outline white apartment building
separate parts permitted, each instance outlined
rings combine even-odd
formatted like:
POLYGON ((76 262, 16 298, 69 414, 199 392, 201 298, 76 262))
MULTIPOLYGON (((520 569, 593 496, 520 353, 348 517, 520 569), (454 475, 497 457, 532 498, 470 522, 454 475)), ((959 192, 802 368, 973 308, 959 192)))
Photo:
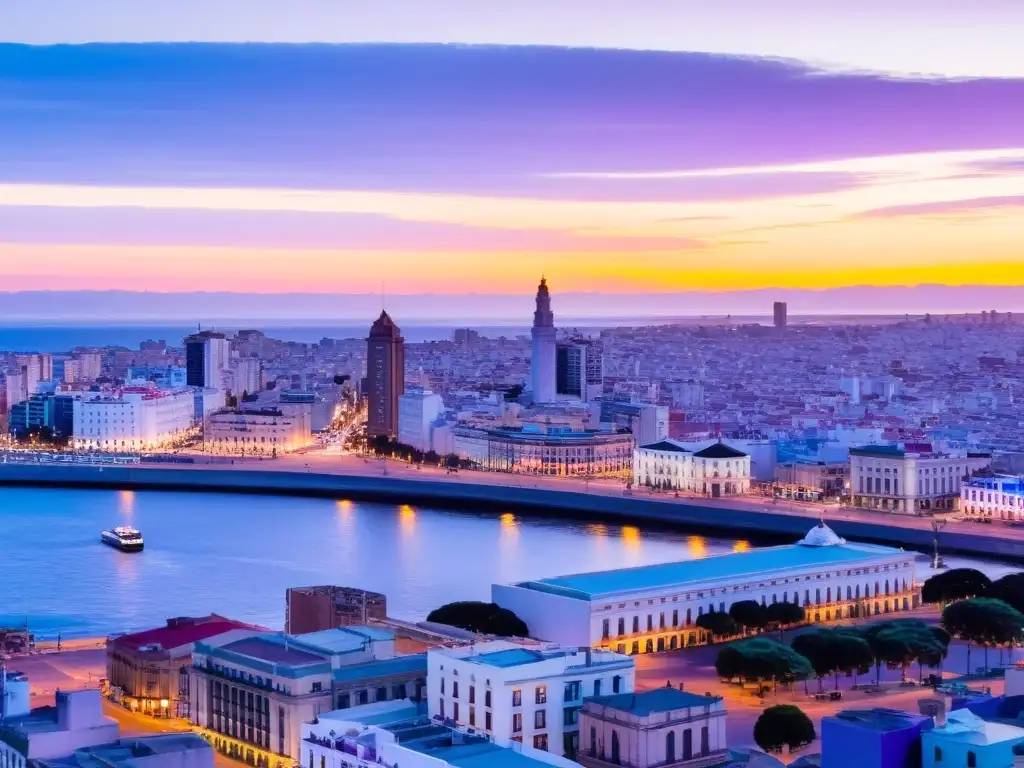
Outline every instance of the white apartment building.
POLYGON ((749 455, 722 442, 714 443, 699 451, 692 451, 676 441, 667 439, 656 443, 640 446, 634 451, 633 466, 633 482, 637 485, 660 489, 704 494, 713 497, 739 495, 749 492, 751 476, 751 460, 749 455))
POLYGON ((428 651, 428 714, 456 727, 470 728, 503 747, 515 742, 557 755, 574 756, 579 748, 579 713, 584 698, 614 693, 631 693, 634 689, 634 662, 628 656, 610 651, 548 644, 524 644, 500 640, 454 648, 433 648, 428 651))
POLYGON ((8 410, 16 404, 28 399, 28 393, 25 374, 20 371, 7 373, 4 378, 6 401, 6 410, 8 410))
POLYGON ((969 518, 996 519, 1007 521, 1019 521, 1024 519, 1024 477, 989 473, 981 473, 961 483, 961 495, 960 508, 969 518))
POLYGON ((960 499, 962 481, 992 463, 990 454, 973 454, 957 455, 932 452, 930 445, 901 444, 897 445, 873 445, 850 449, 849 462, 850 492, 854 506, 918 515, 940 510, 955 509, 960 499))
POLYGON ((788 601, 803 606, 810 622, 907 611, 917 607, 919 596, 915 575, 915 554, 895 548, 845 541, 821 522, 796 544, 753 549, 677 562, 566 576, 504 585, 492 585, 492 602, 515 613, 528 625, 531 635, 567 646, 591 646, 630 654, 658 652, 696 645, 706 639, 695 621, 706 612, 727 612, 734 603, 751 599, 763 605, 788 601))
POLYGON ((98 352, 83 352, 75 355, 74 358, 78 364, 78 380, 93 381, 101 376, 102 370, 102 355, 98 352))
POLYGON ((239 397, 244 393, 254 394, 263 390, 263 363, 261 359, 252 357, 241 357, 233 360, 231 368, 233 376, 232 389, 233 393, 239 397))
POLYGON ((401 443, 412 446, 422 451, 428 451, 432 449, 431 433, 432 427, 444 410, 444 405, 441 396, 428 390, 408 391, 399 396, 399 424, 398 439, 401 443))
POLYGON ((577 760, 586 768, 603 768, 624 765, 633 768, 676 768, 717 765, 725 761, 727 745, 726 730, 726 709, 722 698, 691 693, 666 686, 641 693, 604 696, 588 700, 584 703, 580 721, 581 747, 577 760))
POLYGON ((203 347, 204 365, 204 386, 208 388, 221 389, 225 388, 224 374, 230 369, 230 341, 226 338, 213 336, 206 339, 203 347))
POLYGON ((72 443, 75 449, 123 452, 157 450, 169 447, 190 435, 194 424, 194 396, 192 390, 184 389, 166 391, 142 387, 127 387, 120 390, 99 393, 73 401, 73 434, 72 443))
POLYGON ((218 455, 259 456, 275 456, 309 446, 313 441, 308 419, 296 414, 287 414, 274 407, 243 407, 236 409, 228 409, 215 412, 206 419, 204 430, 204 450, 218 455))

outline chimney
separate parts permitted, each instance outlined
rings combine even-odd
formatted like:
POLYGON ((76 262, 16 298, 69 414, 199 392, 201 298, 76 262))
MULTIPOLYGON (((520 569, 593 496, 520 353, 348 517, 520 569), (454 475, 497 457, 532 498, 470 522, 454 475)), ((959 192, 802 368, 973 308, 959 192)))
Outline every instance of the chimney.
POLYGON ((945 699, 938 697, 926 697, 918 700, 919 711, 921 715, 932 717, 936 728, 944 728, 946 724, 946 717, 947 707, 945 699))

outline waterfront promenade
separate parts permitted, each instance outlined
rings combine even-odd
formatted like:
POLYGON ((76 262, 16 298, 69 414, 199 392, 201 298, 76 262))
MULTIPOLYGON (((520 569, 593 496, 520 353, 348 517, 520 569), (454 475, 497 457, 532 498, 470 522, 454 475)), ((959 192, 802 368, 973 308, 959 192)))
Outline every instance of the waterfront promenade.
MULTIPOLYGON (((706 499, 651 492, 643 488, 626 489, 622 483, 613 481, 539 477, 468 471, 456 472, 358 456, 316 451, 269 460, 207 461, 198 456, 194 464, 77 465, 13 462, 0 464, 0 484, 135 489, 163 489, 320 496, 443 506, 483 508, 494 510, 562 514, 612 520, 622 523, 647 522, 685 526, 691 530, 722 531, 758 538, 792 539, 801 536, 823 513, 837 533, 849 539, 872 541, 928 551, 933 539, 931 519, 754 498, 706 499)), ((1024 560, 1024 529, 947 520, 940 539, 943 551, 1024 560)))

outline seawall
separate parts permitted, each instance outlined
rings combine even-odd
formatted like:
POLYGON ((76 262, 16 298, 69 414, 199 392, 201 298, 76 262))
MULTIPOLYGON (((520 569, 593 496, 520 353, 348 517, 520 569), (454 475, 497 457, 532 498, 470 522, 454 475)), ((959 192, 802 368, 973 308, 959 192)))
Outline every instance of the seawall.
MULTIPOLYGON (((113 466, 0 463, 0 485, 249 493, 366 500, 448 507, 558 514, 627 523, 644 521, 684 527, 690 530, 738 535, 756 539, 772 538, 790 540, 800 538, 814 522, 807 515, 773 509, 763 511, 634 495, 586 493, 474 482, 463 479, 452 481, 362 475, 251 469, 224 469, 126 465, 113 466)), ((828 519, 830 527, 847 539, 873 542, 930 552, 933 535, 930 528, 875 520, 828 519)), ((1024 562, 1024 539, 999 537, 988 525, 976 531, 946 530, 941 533, 940 550, 1024 562)))

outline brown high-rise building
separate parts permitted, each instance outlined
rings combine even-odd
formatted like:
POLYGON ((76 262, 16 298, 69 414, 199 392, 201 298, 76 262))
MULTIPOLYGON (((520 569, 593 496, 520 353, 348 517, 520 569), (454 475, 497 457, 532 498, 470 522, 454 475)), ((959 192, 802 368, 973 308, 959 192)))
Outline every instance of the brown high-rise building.
POLYGON ((289 634, 301 634, 353 625, 365 625, 370 620, 386 620, 386 598, 383 594, 339 586, 317 586, 315 587, 289 588, 286 593, 285 632, 289 634))
POLYGON ((773 308, 773 317, 775 329, 785 330, 787 326, 787 306, 786 302, 775 302, 773 308))
POLYGON ((404 342, 399 329, 385 311, 372 325, 367 341, 367 375, 366 379, 368 404, 367 433, 369 437, 383 436, 394 438, 398 433, 398 399, 404 392, 404 342))

